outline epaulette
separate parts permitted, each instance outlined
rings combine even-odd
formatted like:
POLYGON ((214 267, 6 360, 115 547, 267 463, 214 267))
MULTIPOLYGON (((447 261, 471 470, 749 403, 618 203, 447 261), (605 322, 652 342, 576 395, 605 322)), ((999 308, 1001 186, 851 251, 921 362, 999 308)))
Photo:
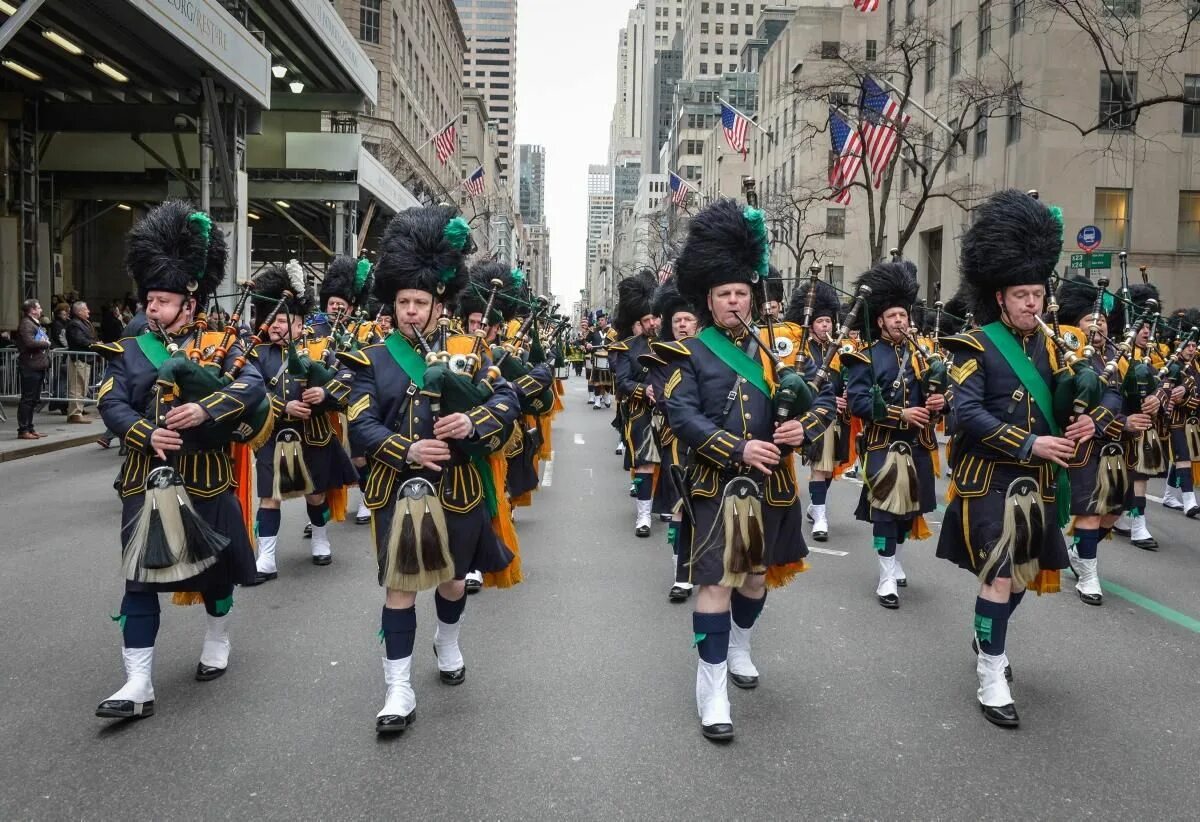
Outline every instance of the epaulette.
POLYGON ((967 348, 980 352, 984 351, 983 341, 980 337, 981 332, 977 329, 954 335, 941 337, 939 341, 940 345, 948 350, 952 350, 956 348, 967 348))
POLYGON ((844 352, 839 352, 840 361, 844 362, 848 359, 856 359, 866 364, 870 365, 872 361, 870 357, 869 346, 854 351, 844 352))
POLYGON ((625 341, 615 341, 608 344, 606 347, 609 351, 628 351, 629 347, 625 341))
POLYGON ((104 356, 110 358, 120 355, 124 352, 124 346, 119 342, 97 342, 90 345, 91 350, 104 356))
MULTIPOLYGON (((366 366, 370 365, 369 357, 364 353, 363 349, 355 351, 350 350, 339 352, 338 357, 338 361, 344 365, 351 366, 366 366)), ((366 348, 373 348, 377 346, 369 346, 366 348)))
POLYGON ((637 357, 639 364, 648 367, 659 365, 660 366, 668 364, 665 360, 653 353, 643 353, 637 357))
POLYGON ((666 341, 654 340, 650 342, 650 347, 653 352, 666 362, 677 357, 686 356, 690 356, 691 352, 687 347, 683 341, 666 341))

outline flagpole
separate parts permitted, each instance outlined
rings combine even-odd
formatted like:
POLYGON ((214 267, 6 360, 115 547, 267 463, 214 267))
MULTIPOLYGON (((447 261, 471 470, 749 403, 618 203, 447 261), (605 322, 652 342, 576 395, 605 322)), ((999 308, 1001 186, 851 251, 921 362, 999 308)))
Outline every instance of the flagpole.
POLYGON ((752 125, 767 136, 772 142, 774 139, 771 133, 760 125, 753 119, 724 99, 718 96, 716 99, 721 103, 727 106, 748 121, 752 125))
POLYGON ((431 137, 417 148, 416 151, 418 153, 431 143, 451 125, 457 122, 458 118, 462 116, 463 112, 458 113, 439 129, 435 131, 431 137))
MULTIPOLYGON (((921 112, 927 117, 944 130, 953 138, 957 136, 957 132, 926 109, 909 96, 907 102, 921 112)), ((877 81, 890 90, 900 95, 902 100, 906 97, 900 89, 890 82, 882 77, 877 77, 873 75, 866 75, 870 78, 877 81)))

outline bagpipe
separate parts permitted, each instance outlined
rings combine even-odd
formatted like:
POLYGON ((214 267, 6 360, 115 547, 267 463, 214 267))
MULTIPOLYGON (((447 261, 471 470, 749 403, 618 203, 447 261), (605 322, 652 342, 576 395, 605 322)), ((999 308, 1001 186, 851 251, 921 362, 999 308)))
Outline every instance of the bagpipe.
MULTIPOLYGON (((550 315, 557 306, 552 306, 548 298, 537 295, 529 305, 531 309, 513 336, 492 347, 493 366, 504 379, 520 387, 522 410, 528 413, 539 415, 551 410, 554 403, 554 392, 553 377, 532 394, 528 394, 524 389, 533 387, 534 379, 531 375, 532 369, 547 364, 546 349, 536 324, 543 315, 550 315)), ((566 329, 570 318, 559 318, 550 335, 551 349, 556 344, 556 340, 566 329)), ((489 372, 488 382, 489 388, 494 379, 489 372)))
POLYGON ((1091 361, 1094 352, 1089 341, 1079 341, 1073 334, 1069 336, 1063 333, 1058 321, 1058 306, 1055 295, 1056 277, 1052 277, 1047 285, 1047 312, 1052 320, 1049 325, 1040 317, 1035 317, 1039 330, 1056 350, 1060 364, 1066 366, 1056 373, 1053 390, 1053 412, 1059 425, 1065 428, 1074 418, 1092 411, 1099 405, 1103 395, 1104 387, 1091 361))

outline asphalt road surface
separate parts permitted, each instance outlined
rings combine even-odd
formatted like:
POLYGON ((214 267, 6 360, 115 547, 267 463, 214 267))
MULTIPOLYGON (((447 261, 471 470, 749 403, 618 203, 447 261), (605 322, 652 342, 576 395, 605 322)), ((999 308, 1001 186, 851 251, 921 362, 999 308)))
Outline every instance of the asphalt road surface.
POLYGON ((970 640, 975 586, 969 574, 933 557, 934 540, 911 544, 901 554, 910 582, 898 611, 883 610, 874 599, 876 566, 868 527, 850 518, 859 486, 836 482, 831 493, 831 539, 793 586, 771 594, 753 643, 763 682, 756 691, 731 693, 737 739, 725 747, 702 739, 695 711, 690 606, 667 603, 671 571, 663 524, 647 539, 635 539, 627 479, 615 457, 611 415, 585 407, 582 380, 572 379, 554 434, 554 458, 532 507, 517 512, 526 583, 471 597, 462 630, 468 682, 454 689, 439 684, 432 651, 432 596, 420 596, 414 676, 420 719, 402 736, 378 740, 372 728, 384 694, 377 629, 381 604, 367 526, 333 525, 334 563, 323 569, 309 564, 302 503, 285 504, 278 581, 234 594, 231 670, 212 683, 192 679, 204 632, 203 610, 165 605, 154 671, 158 713, 143 722, 118 723, 93 717, 94 706, 122 684, 119 631, 110 619, 120 602, 116 453, 86 447, 0 465, 4 526, 0 543, 3 631, 0 658, 0 819, 717 819, 1195 819, 1200 735, 1200 524, 1151 503, 1150 523, 1163 548, 1148 554, 1119 539, 1101 545, 1104 607, 1087 607, 1072 593, 1069 573, 1060 595, 1026 599, 1008 632, 1021 729, 989 726, 979 713, 970 640))

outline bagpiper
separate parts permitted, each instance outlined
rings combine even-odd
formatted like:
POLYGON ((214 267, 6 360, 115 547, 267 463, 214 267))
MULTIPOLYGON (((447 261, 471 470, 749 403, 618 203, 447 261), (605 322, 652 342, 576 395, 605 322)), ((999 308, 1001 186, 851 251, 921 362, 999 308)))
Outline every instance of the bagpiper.
MULTIPOLYGON (((486 353, 466 362, 463 371, 450 358, 452 339, 442 312, 468 282, 464 256, 471 229, 451 205, 408 209, 395 216, 385 232, 375 271, 375 298, 394 304, 396 329, 385 342, 345 356, 356 372, 348 412, 352 443, 368 456, 367 502, 371 510, 379 583, 387 591, 381 615, 386 696, 375 722, 377 734, 398 733, 413 723, 416 702, 412 674, 417 592, 434 588, 435 619, 434 650, 441 682, 455 687, 465 681, 465 665, 459 640, 466 600, 464 578, 468 570, 503 571, 514 559, 510 550, 498 540, 492 527, 497 490, 485 483, 487 456, 502 447, 504 430, 516 422, 520 409, 517 393, 494 370, 486 353)), ((473 351, 473 338, 464 343, 473 351)))
POLYGON ((1172 381, 1169 418, 1171 461, 1163 497, 1163 507, 1183 511, 1188 518, 1200 517, 1200 507, 1195 494, 1194 466, 1200 459, 1200 394, 1200 370, 1196 361, 1197 337, 1200 332, 1200 310, 1190 308, 1177 310, 1171 319, 1176 325, 1175 350, 1172 355, 1173 360, 1167 374, 1172 381))
POLYGON ((616 325, 622 328, 636 329, 637 333, 609 344, 609 351, 615 353, 614 382, 618 400, 619 432, 624 444, 625 469, 631 471, 636 503, 635 536, 647 539, 651 534, 651 513, 659 455, 651 424, 652 410, 656 399, 655 390, 649 379, 652 363, 644 363, 638 358, 651 352, 651 342, 657 334, 658 322, 652 311, 652 302, 657 283, 656 278, 648 269, 618 282, 618 301, 616 309, 616 325))
POLYGON ((256 519, 258 546, 256 585, 278 578, 277 550, 283 500, 304 497, 311 534, 310 554, 313 565, 328 566, 332 561, 332 547, 328 533, 330 511, 327 495, 331 490, 358 482, 358 475, 334 429, 333 420, 346 406, 353 374, 338 361, 329 336, 312 338, 304 336, 304 318, 312 306, 303 269, 295 259, 283 267, 270 265, 254 277, 253 288, 262 323, 267 326, 268 338, 251 349, 250 357, 262 375, 270 398, 274 424, 271 439, 257 449, 255 477, 259 503, 256 519))
POLYGON ((814 399, 792 370, 780 370, 750 324, 753 303, 752 289, 768 271, 767 229, 763 212, 722 198, 693 217, 676 269, 681 293, 700 309, 704 326, 695 337, 655 347, 661 356, 669 356, 672 370, 663 389, 669 425, 691 452, 678 549, 690 581, 700 586, 692 622, 698 653, 695 696, 703 736, 726 741, 734 735, 726 682, 748 690, 757 686, 760 675, 751 658, 751 635, 765 603, 767 588, 785 585, 805 567, 806 547, 791 451, 824 429, 809 407, 834 407, 827 387, 814 399))
POLYGON ((994 195, 974 210, 974 222, 962 239, 961 274, 973 297, 973 314, 983 327, 941 339, 954 358, 952 371, 955 444, 953 449, 950 500, 941 525, 936 555, 970 571, 979 581, 979 593, 975 601, 973 649, 977 649, 977 700, 987 721, 1012 728, 1020 723, 1007 678, 1012 674, 1006 651, 1007 624, 1026 591, 1057 592, 1059 570, 1067 566, 1067 552, 1059 525, 1066 525, 1066 507, 1058 516, 1056 494, 1068 505, 1065 467, 1079 444, 1095 435, 1095 421, 1083 414, 1070 421, 1056 416, 1052 389, 1063 366, 1056 346, 1040 331, 1048 281, 1062 252, 1062 217, 1029 194, 1007 189, 994 195))
POLYGON ((591 362, 591 381, 589 392, 593 409, 612 408, 613 373, 609 360, 607 346, 617 340, 617 331, 609 326, 608 316, 601 308, 595 312, 595 326, 588 331, 584 339, 584 349, 591 362))
POLYGON ((119 610, 126 684, 96 708, 97 717, 146 718, 156 711, 151 669, 160 621, 159 592, 176 592, 177 601, 201 597, 208 621, 195 678, 204 682, 224 675, 230 656, 229 619, 234 585, 254 582, 254 557, 241 505, 235 495, 235 467, 230 445, 259 435, 266 420, 264 384, 255 368, 247 368, 235 332, 207 332, 200 315, 226 274, 227 248, 224 236, 208 215, 183 202, 169 201, 151 210, 128 234, 125 266, 135 281, 148 328, 138 336, 95 346, 109 360, 98 394, 98 407, 108 429, 121 439, 127 451, 117 488, 122 504, 122 563, 125 593, 119 610))

